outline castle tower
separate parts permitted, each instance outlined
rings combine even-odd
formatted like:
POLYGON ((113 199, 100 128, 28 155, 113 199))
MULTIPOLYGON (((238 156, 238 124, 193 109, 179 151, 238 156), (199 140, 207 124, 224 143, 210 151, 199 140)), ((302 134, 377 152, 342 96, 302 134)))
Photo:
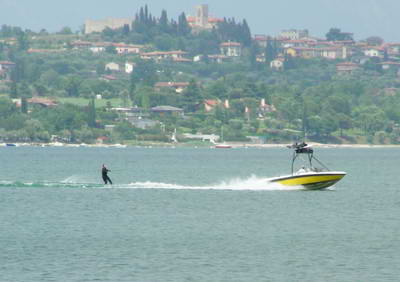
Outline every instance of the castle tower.
POLYGON ((206 4, 201 4, 203 5, 196 6, 196 25, 203 28, 207 28, 208 24, 208 16, 209 18, 208 9, 208 5, 206 4))

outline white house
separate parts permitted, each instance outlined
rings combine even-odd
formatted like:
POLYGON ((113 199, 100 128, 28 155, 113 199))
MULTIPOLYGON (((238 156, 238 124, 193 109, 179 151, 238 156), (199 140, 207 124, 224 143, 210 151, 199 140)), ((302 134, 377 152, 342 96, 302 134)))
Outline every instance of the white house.
POLYGON ((114 71, 120 71, 120 67, 119 64, 118 64, 114 62, 111 62, 105 65, 105 70, 114 71))
POLYGON ((240 57, 242 54, 242 47, 240 43, 236 42, 225 42, 220 44, 220 48, 221 54, 226 56, 229 57, 240 57))
POLYGON ((293 29, 289 29, 291 30, 282 30, 280 34, 281 39, 282 38, 286 38, 292 40, 297 40, 302 38, 310 36, 309 35, 309 33, 307 29, 301 30, 293 29))
POLYGON ((141 51, 143 47, 143 45, 133 45, 121 43, 116 43, 112 44, 115 48, 118 54, 139 54, 141 51))
POLYGON ((125 65, 125 72, 129 74, 133 72, 134 68, 136 65, 135 63, 131 62, 126 62, 125 65))
POLYGON ((383 53, 382 49, 378 48, 368 48, 364 50, 364 55, 370 57, 383 57, 383 53))
POLYGON ((284 59, 282 58, 278 58, 276 59, 271 61, 270 65, 271 69, 278 70, 283 70, 284 66, 284 59))
POLYGON ((176 51, 167 51, 165 52, 159 51, 144 53, 141 54, 141 58, 144 59, 152 59, 156 61, 169 60, 176 61, 185 58, 183 57, 189 53, 182 51, 178 50, 176 51))
POLYGON ((90 51, 94 53, 101 53, 105 51, 105 47, 103 46, 93 46, 89 48, 90 51))

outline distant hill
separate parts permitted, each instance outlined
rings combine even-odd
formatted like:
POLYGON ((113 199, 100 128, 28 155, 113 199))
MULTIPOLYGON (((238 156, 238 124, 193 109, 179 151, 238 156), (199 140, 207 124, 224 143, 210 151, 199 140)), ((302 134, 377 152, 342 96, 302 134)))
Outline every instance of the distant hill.
MULTIPOLYGON (((229 17, 234 16, 239 19, 247 18, 253 33, 277 34, 281 29, 294 28, 308 28, 311 34, 322 36, 332 27, 338 27, 345 31, 353 32, 356 39, 362 39, 372 35, 382 36, 387 41, 400 41, 400 32, 396 31, 400 24, 400 18, 398 14, 400 7, 400 0, 357 0, 339 1, 335 0, 279 1, 264 1, 260 0, 246 1, 238 1, 233 7, 230 0, 209 1, 211 15, 222 17, 229 17)), ((147 3, 156 16, 162 9, 166 9, 171 17, 176 18, 179 13, 184 12, 189 15, 194 13, 194 6, 198 4, 207 3, 207 1, 193 0, 166 2, 161 0, 143 1, 120 0, 116 6, 114 1, 80 0, 61 1, 45 0, 38 1, 24 0, 15 1, 9 0, 0 0, 0 24, 14 25, 37 30, 44 28, 54 32, 65 26, 69 26, 76 30, 83 25, 85 19, 96 19, 108 17, 132 17, 140 6, 147 3)))

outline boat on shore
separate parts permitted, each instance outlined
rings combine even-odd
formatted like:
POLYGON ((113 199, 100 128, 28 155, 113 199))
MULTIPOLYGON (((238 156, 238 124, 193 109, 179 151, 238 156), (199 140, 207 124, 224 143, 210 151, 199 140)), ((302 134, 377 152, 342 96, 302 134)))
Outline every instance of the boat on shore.
POLYGON ((232 146, 228 144, 224 143, 219 143, 221 144, 217 144, 216 143, 215 148, 224 149, 232 148, 232 146))
POLYGON ((6 147, 17 147, 17 144, 13 143, 6 143, 6 145, 5 143, 6 147))
POLYGON ((324 189, 331 186, 335 184, 343 178, 347 174, 342 171, 331 171, 317 159, 314 155, 314 150, 304 142, 300 144, 296 143, 288 147, 294 150, 292 161, 291 174, 284 176, 276 177, 269 180, 272 183, 278 183, 285 186, 301 186, 308 190, 317 190, 324 189), (307 163, 302 165, 296 172, 294 167, 296 159, 301 155, 307 155, 308 159, 307 163), (314 159, 322 167, 315 167, 313 164, 314 159))

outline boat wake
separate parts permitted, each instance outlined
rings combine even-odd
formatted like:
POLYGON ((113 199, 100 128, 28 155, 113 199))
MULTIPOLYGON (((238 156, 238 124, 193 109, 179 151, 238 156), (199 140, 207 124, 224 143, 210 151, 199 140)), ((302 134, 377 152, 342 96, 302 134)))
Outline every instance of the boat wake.
POLYGON ((95 183, 81 183, 74 177, 70 177, 60 182, 26 182, 0 181, 0 187, 23 188, 69 188, 86 189, 90 188, 103 189, 155 189, 178 190, 222 190, 245 191, 286 191, 303 190, 303 187, 290 186, 286 186, 276 183, 270 183, 268 178, 263 178, 252 176, 246 179, 233 179, 209 185, 185 185, 173 183, 151 182, 153 181, 139 182, 135 182, 124 184, 119 184, 107 185, 95 183))

